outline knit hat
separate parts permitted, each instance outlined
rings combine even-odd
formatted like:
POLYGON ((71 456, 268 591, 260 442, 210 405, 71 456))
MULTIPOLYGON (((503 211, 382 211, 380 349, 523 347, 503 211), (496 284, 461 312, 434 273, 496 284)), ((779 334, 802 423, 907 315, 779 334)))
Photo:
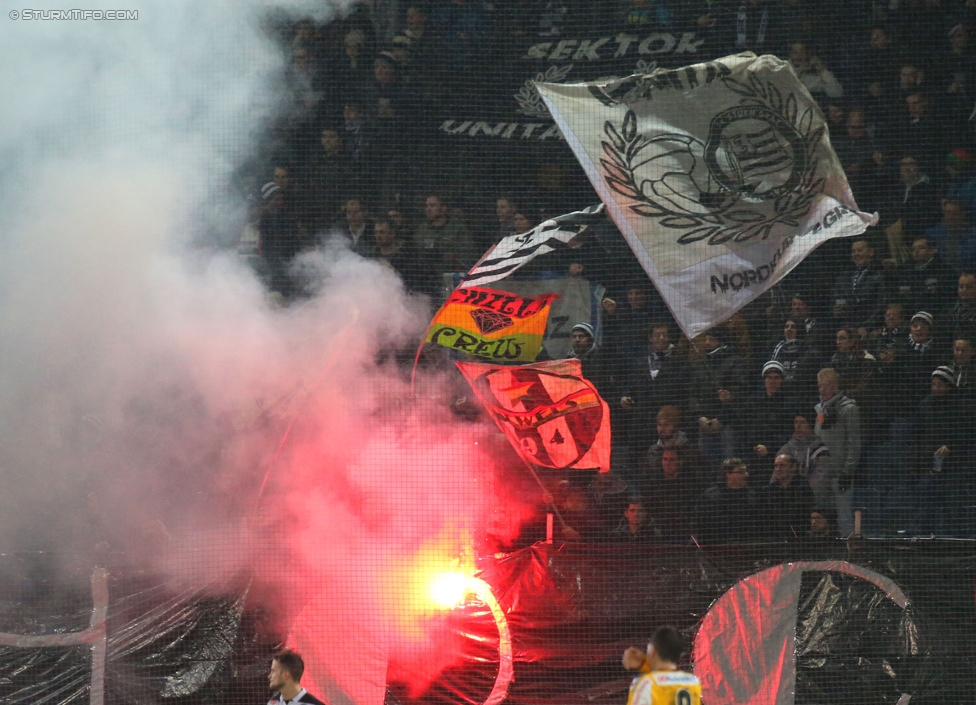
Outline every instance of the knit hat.
POLYGON ((389 66, 396 67, 399 63, 396 57, 389 51, 381 51, 376 56, 374 60, 374 65, 378 63, 385 64, 389 66))
POLYGON ((918 319, 925 321, 929 326, 933 326, 934 320, 932 314, 925 311, 919 311, 912 316, 911 323, 918 319))
POLYGON ((769 372, 777 372, 781 377, 785 377, 785 368, 781 363, 775 360, 770 360, 763 365, 762 372, 763 379, 769 372))
POLYGON ((578 330, 583 332, 592 339, 595 339, 595 332, 593 326, 589 323, 585 322, 581 322, 575 325, 574 325, 570 332, 574 332, 578 330))
POLYGON ((931 377, 937 377, 948 383, 951 387, 956 388, 956 382, 955 375, 951 367, 946 366, 940 366, 931 373, 931 377))
POLYGON ((281 188, 277 184, 272 181, 264 184, 261 188, 261 195, 264 200, 270 200, 274 195, 276 193, 280 192, 281 188))

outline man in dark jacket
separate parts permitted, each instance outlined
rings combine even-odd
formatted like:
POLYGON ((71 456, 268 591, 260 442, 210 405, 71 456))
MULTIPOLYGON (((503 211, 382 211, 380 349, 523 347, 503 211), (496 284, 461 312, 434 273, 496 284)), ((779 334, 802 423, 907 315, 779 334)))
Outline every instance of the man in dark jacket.
POLYGON ((751 448, 757 459, 756 465, 760 471, 753 476, 768 477, 772 468, 772 463, 776 449, 789 440, 793 432, 793 403, 784 390, 784 368, 778 361, 770 360, 762 368, 763 388, 750 397, 745 412, 747 423, 744 429, 744 444, 751 448))
POLYGON ((632 359, 620 382, 620 397, 618 401, 618 423, 614 430, 619 431, 626 444, 632 448, 636 459, 652 442, 656 416, 662 406, 671 405, 684 408, 688 378, 687 364, 670 341, 670 330, 667 323, 651 323, 647 331, 647 347, 632 359))
POLYGON ((976 375, 974 369, 973 361, 976 356, 976 346, 974 346, 974 336, 967 334, 956 337, 953 346, 953 356, 949 366, 953 373, 956 387, 961 397, 965 399, 967 403, 972 404, 976 395, 976 375))
POLYGON ((740 458, 727 458, 722 464, 725 480, 705 491, 698 508, 696 537, 700 543, 715 544, 726 544, 747 543, 755 540, 761 516, 759 503, 754 491, 748 487, 749 472, 746 465, 740 458))
POLYGON ((735 456, 737 444, 742 434, 741 409, 745 400, 744 383, 746 377, 744 360, 736 353, 732 344, 726 340, 726 332, 719 327, 707 331, 705 338, 705 355, 696 363, 692 373, 690 407, 691 412, 697 420, 699 431, 699 447, 714 469, 718 467, 724 459, 735 456))
POLYGON ((853 241, 851 247, 851 257, 852 267, 838 277, 832 289, 834 322, 836 326, 848 325, 859 328, 872 328, 880 322, 884 308, 886 289, 885 276, 875 261, 875 252, 866 238, 860 238, 853 241))
MULTIPOLYGON (((909 334, 895 344, 890 352, 882 355, 880 371, 887 386, 890 406, 914 409, 928 392, 931 372, 942 360, 934 332, 935 320, 931 313, 924 311, 918 311, 912 317, 909 328, 909 334)), ((912 416, 911 411, 900 416, 912 416)))
POLYGON ((971 335, 976 332, 976 272, 963 272, 957 280, 957 298, 948 305, 940 319, 946 333, 956 338, 971 335))
POLYGON ((974 428, 976 420, 970 406, 958 394, 952 369, 947 366, 940 366, 931 373, 931 393, 923 399, 919 406, 916 448, 916 468, 922 475, 918 488, 919 508, 917 527, 926 533, 942 533, 955 537, 967 537, 972 527, 966 526, 965 518, 966 508, 970 503, 973 490, 974 468, 974 428))
POLYGON ((760 490, 760 502, 765 511, 765 518, 760 531, 763 538, 776 541, 791 539, 806 535, 810 522, 810 515, 816 503, 813 493, 808 483, 797 475, 798 466, 796 458, 787 453, 780 453, 775 457, 773 473, 769 483, 760 490))
POLYGON ((615 365, 625 371, 636 353, 641 349, 650 334, 651 327, 662 319, 662 313, 656 303, 653 289, 642 283, 631 283, 626 292, 627 306, 622 306, 610 298, 605 298, 602 303, 605 314, 605 346, 612 357, 615 365))
POLYGON ((703 492, 705 467, 703 459, 696 449, 686 445, 663 449, 655 456, 659 462, 649 470, 645 484, 645 506, 661 539, 669 543, 688 544, 693 533, 694 509, 703 492))
POLYGON ((956 272, 943 262, 933 239, 927 236, 919 236, 914 239, 911 246, 911 261, 901 266, 898 271, 898 298, 909 304, 909 310, 939 312, 951 303, 956 286, 956 272))

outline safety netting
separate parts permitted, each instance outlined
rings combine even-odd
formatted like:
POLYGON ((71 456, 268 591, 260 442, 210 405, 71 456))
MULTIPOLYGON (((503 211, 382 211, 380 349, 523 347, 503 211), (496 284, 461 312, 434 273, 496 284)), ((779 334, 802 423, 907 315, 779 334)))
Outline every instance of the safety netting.
MULTIPOLYGON (((10 48, 5 190, 0 211, 0 470, 0 699, 5 703, 243 703, 295 697, 268 673, 283 648, 302 654, 301 686, 326 703, 363 705, 625 703, 636 678, 624 654, 670 625, 685 643, 675 665, 699 683, 672 702, 716 705, 976 702, 976 374, 976 45, 974 3, 955 0, 494 0, 372 1, 294 5, 158 6, 111 18, 81 11, 12 10, 2 29, 10 48)), ((634 686, 632 705, 665 703, 634 686)))

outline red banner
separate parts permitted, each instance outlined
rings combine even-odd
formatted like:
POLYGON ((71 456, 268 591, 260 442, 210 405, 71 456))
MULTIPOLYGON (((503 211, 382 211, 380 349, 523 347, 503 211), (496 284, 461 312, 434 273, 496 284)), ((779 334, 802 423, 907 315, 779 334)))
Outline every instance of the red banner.
POLYGON ((610 425, 609 408, 592 384, 582 376, 580 362, 576 360, 557 360, 518 366, 502 366, 457 362, 458 366, 496 423, 525 461, 539 466, 560 469, 597 469, 606 473, 610 466, 610 425))

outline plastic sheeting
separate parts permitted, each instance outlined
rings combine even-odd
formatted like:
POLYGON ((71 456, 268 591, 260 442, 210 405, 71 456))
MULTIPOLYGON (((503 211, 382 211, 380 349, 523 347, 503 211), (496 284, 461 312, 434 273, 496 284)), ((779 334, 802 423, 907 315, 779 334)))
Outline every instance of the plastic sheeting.
MULTIPOLYGON (((705 682, 705 703, 823 704, 976 702, 976 606, 973 591, 976 568, 976 546, 961 542, 827 543, 707 549, 540 544, 518 552, 480 559, 481 576, 490 587, 510 630, 513 679, 499 678, 499 618, 484 600, 472 600, 449 616, 449 624, 462 645, 464 665, 444 672, 423 696, 411 699, 399 683, 388 683, 388 703, 484 703, 504 682, 506 703, 624 703, 631 677, 618 662, 624 647, 644 644, 657 625, 674 624, 695 644, 696 669, 705 682)), ((0 685, 0 703, 97 703, 95 643, 104 643, 103 703, 258 703, 266 701, 268 659, 284 635, 270 633, 260 605, 252 601, 247 578, 217 594, 212 586, 180 587, 151 576, 114 567, 107 576, 108 600, 101 615, 91 573, 61 575, 44 556, 0 557, 0 635, 0 685), (62 645, 11 644, 11 637, 50 638, 62 645)))
MULTIPOLYGON (((703 550, 668 547, 548 546, 542 544, 496 559, 485 566, 484 576, 508 612, 515 654, 515 673, 507 703, 625 703, 631 677, 620 665, 621 652, 629 645, 643 646, 657 625, 674 624, 695 644, 696 663, 689 663, 703 679, 705 704, 803 704, 976 702, 976 608, 973 591, 976 574, 976 544, 953 542, 801 542, 789 545, 729 547, 703 550)), ((419 701, 482 703, 487 695, 497 658, 450 671, 419 701)), ((495 628, 483 610, 458 616, 458 630, 473 642, 492 643, 495 628)), ((390 700, 409 702, 393 683, 390 700)))
POLYGON ((180 590, 152 576, 122 570, 105 573, 96 568, 89 579, 79 573, 59 573, 52 555, 3 556, 0 568, 0 703, 111 703, 120 705, 162 703, 221 702, 229 692, 250 693, 259 699, 267 695, 266 674, 273 643, 259 638, 253 622, 260 617, 253 610, 246 614, 247 582, 216 595, 209 586, 180 590))
POLYGON ((861 682, 878 702, 907 702, 908 693, 901 692, 901 686, 912 689, 912 661, 921 656, 917 631, 910 615, 908 599, 895 581, 872 570, 842 561, 803 561, 778 565, 742 579, 710 607, 697 632, 693 655, 695 671, 714 700, 731 705, 794 704, 796 695, 816 695, 819 702, 839 702, 846 693, 859 691, 861 682))

